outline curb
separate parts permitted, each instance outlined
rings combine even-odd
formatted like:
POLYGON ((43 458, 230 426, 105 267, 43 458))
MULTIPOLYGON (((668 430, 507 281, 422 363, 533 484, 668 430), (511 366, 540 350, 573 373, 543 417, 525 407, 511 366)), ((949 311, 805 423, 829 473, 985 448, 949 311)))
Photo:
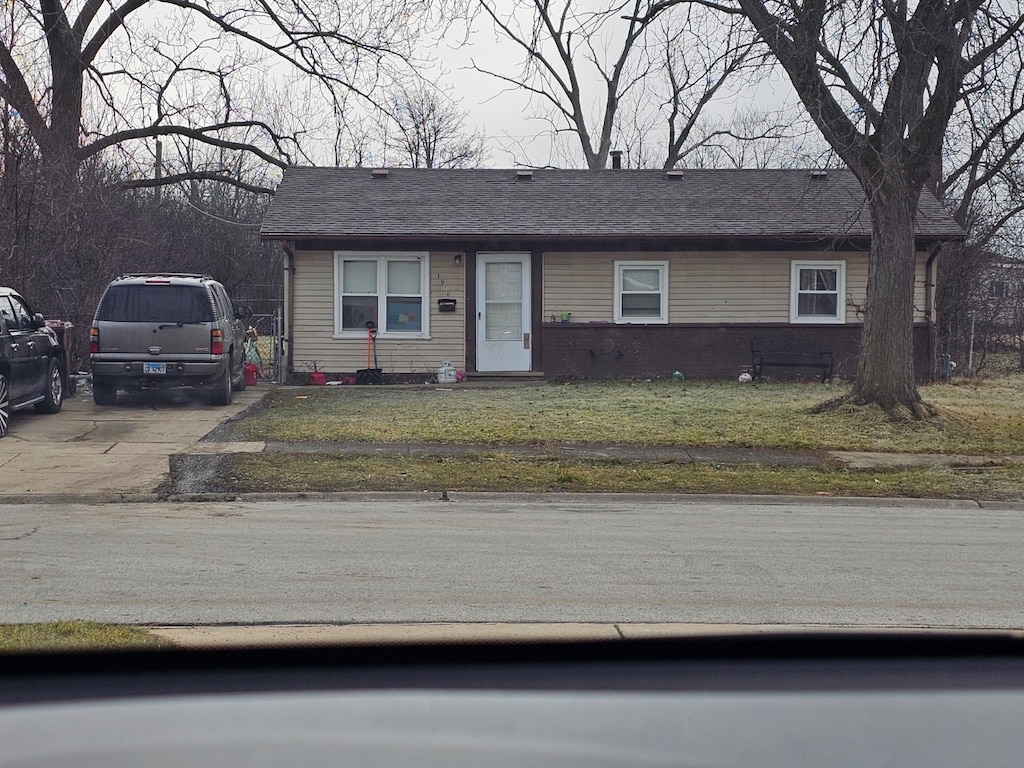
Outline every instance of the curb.
POLYGON ((426 643, 535 642, 625 641, 664 638, 743 636, 756 635, 856 634, 947 635, 954 634, 974 636, 985 635, 1024 639, 1024 630, 996 628, 930 627, 904 627, 804 624, 601 623, 507 623, 503 622, 467 623, 431 623, 353 624, 164 625, 142 626, 151 635, 165 639, 182 648, 205 648, 343 645, 385 645, 426 643))
POLYGON ((911 508, 924 506, 937 509, 970 509, 1024 512, 1024 502, 1006 501, 982 501, 967 499, 817 496, 630 493, 619 494, 604 492, 589 493, 571 492, 558 493, 446 492, 447 498, 442 498, 442 492, 347 491, 343 492, 324 492, 196 493, 78 494, 0 495, 0 505, 31 504, 81 504, 90 505, 168 503, 232 503, 311 502, 333 503, 378 501, 391 502, 453 504, 452 512, 463 501, 520 501, 526 499, 557 504, 567 499, 587 499, 604 502, 617 501, 628 503, 729 504, 748 506, 794 506, 827 505, 833 507, 911 508))
POLYGON ((154 492, 148 493, 126 493, 111 492, 103 493, 61 494, 54 493, 26 494, 0 494, 0 505, 52 504, 57 505, 76 504, 95 505, 118 504, 133 504, 154 503, 168 500, 166 495, 154 492))

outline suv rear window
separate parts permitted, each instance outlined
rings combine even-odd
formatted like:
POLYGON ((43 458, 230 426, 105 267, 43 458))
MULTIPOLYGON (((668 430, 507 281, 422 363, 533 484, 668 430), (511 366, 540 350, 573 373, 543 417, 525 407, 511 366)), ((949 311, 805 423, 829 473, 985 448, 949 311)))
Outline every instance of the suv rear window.
POLYGON ((103 296, 97 314, 97 319, 101 321, 126 322, 191 323, 208 323, 214 320, 211 302, 205 289, 201 287, 185 285, 150 284, 111 286, 103 296))

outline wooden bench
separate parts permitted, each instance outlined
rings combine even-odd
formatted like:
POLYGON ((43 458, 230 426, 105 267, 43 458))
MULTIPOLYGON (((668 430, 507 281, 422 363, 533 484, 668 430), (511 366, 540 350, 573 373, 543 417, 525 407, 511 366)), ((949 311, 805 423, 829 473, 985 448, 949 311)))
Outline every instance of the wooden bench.
POLYGON ((821 350, 820 346, 803 340, 790 337, 777 337, 751 340, 751 373, 754 380, 762 379, 764 368, 781 367, 816 369, 820 374, 822 383, 832 382, 834 367, 833 353, 829 350, 821 350))

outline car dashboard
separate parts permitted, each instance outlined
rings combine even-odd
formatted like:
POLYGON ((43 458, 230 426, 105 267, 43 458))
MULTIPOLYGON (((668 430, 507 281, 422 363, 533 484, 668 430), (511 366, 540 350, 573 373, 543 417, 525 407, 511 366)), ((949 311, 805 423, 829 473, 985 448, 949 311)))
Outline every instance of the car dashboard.
POLYGON ((182 766, 577 766, 912 766, 1019 765, 1024 748, 1024 663, 1021 638, 1007 633, 871 633, 750 635, 609 642, 518 643, 305 647, 40 654, 0 657, 0 767, 182 766))

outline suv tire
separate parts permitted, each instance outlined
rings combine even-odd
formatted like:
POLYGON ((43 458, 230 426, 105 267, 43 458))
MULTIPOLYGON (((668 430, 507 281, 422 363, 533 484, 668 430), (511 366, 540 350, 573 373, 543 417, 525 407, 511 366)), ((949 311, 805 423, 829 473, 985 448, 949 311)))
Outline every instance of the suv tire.
POLYGON ((224 373, 215 381, 211 393, 211 404, 219 406, 225 406, 231 404, 233 391, 231 374, 232 366, 232 361, 229 357, 228 366, 224 373))
POLYGON ((232 388, 234 392, 241 392, 245 390, 247 385, 245 375, 245 363, 241 366, 237 380, 233 381, 232 388))
POLYGON ((117 394, 117 388, 115 383, 106 380, 94 378, 93 385, 93 397, 95 405, 108 406, 116 404, 117 394))
POLYGON ((60 365, 57 359, 51 358, 48 367, 46 379, 46 387, 43 400, 34 405, 36 412, 43 414, 55 414, 61 411, 64 398, 64 383, 60 365))

